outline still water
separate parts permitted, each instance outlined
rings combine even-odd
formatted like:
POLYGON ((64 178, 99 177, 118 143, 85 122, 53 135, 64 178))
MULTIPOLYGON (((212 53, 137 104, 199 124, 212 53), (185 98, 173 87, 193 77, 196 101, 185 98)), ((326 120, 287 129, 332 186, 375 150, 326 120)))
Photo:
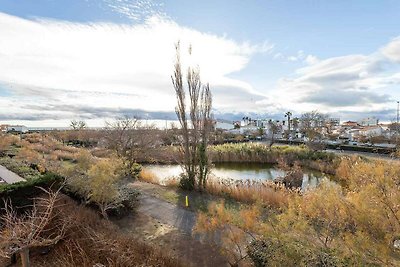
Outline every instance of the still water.
MULTIPOLYGON (((215 177, 223 179, 246 180, 254 180, 258 181, 273 180, 277 178, 285 176, 286 172, 280 169, 275 165, 254 163, 218 163, 213 166, 211 174, 215 177)), ((177 177, 183 172, 179 165, 145 165, 144 168, 154 173, 161 182, 165 180, 177 177)), ((302 188, 311 187, 315 187, 322 179, 326 177, 323 173, 317 171, 307 170, 303 170, 303 181, 302 188)))

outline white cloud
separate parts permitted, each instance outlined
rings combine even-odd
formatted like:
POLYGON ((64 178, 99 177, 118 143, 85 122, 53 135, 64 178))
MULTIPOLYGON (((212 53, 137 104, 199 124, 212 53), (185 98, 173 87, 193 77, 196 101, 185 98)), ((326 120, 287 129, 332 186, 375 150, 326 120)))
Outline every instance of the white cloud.
POLYGON ((394 39, 382 49, 382 53, 389 59, 395 62, 396 62, 400 63, 400 37, 398 37, 394 39))
MULTIPOLYGON (((393 93, 387 88, 391 85, 399 83, 399 78, 400 72, 396 73, 396 66, 389 65, 385 56, 378 51, 369 55, 355 54, 345 56, 328 58, 321 60, 313 56, 306 56, 305 61, 311 65, 296 70, 296 75, 292 78, 284 78, 280 79, 275 93, 277 96, 278 101, 286 102, 286 106, 295 106, 298 113, 310 110, 317 109, 324 112, 349 115, 353 112, 359 112, 358 116, 364 112, 377 112, 388 109, 388 102, 393 101, 393 93), (388 70, 389 67, 393 68, 388 70)), ((384 48, 392 48, 393 42, 384 48)))
MULTIPOLYGON (((40 99, 43 105, 50 101, 56 107, 58 103, 111 108, 134 108, 155 111, 172 111, 176 103, 170 77, 172 73, 175 53, 174 44, 179 39, 182 45, 183 63, 187 62, 187 48, 191 43, 193 47, 193 61, 200 66, 202 79, 215 87, 215 108, 240 111, 250 107, 254 107, 253 98, 264 99, 263 95, 255 90, 248 83, 227 77, 229 74, 242 70, 247 64, 254 53, 270 53, 274 46, 267 42, 261 44, 239 43, 224 37, 203 33, 190 28, 180 26, 171 20, 153 16, 141 24, 131 25, 118 25, 110 23, 83 24, 41 19, 37 20, 28 20, 0 13, 0 82, 19 94, 19 103, 27 104, 36 101, 37 94, 31 93, 33 89, 52 97, 46 100, 40 99), (225 96, 217 90, 228 93, 230 98, 243 100, 240 106, 233 102, 227 102, 225 96)), ((0 114, 11 111, 12 103, 0 106, 0 114)))
POLYGON ((316 56, 312 55, 307 55, 306 59, 305 57, 305 62, 310 65, 311 65, 315 64, 319 62, 319 60, 316 56))

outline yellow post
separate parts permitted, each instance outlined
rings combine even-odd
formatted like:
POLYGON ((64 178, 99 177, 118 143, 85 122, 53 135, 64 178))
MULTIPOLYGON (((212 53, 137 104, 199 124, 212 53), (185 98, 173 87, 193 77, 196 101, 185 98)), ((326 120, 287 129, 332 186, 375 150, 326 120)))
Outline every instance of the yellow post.
POLYGON ((186 196, 186 207, 190 206, 189 205, 188 196, 186 196))

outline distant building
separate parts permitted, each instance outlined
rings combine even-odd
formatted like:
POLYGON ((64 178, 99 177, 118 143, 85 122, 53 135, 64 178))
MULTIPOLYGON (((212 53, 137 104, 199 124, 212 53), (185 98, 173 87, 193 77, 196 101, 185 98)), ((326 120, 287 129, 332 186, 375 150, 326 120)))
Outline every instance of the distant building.
POLYGON ((8 125, 6 128, 6 132, 24 133, 27 133, 29 131, 27 127, 22 125, 8 125))
POLYGON ((380 126, 364 126, 366 127, 362 127, 359 131, 359 134, 363 136, 370 137, 379 136, 383 135, 384 131, 382 127, 380 126))
POLYGON ((377 126, 379 123, 379 119, 378 119, 375 117, 367 117, 369 118, 365 118, 359 121, 359 125, 364 126, 377 126))
POLYGON ((356 122, 354 121, 353 121, 347 121, 343 123, 342 126, 347 127, 356 127, 360 125, 356 122))
POLYGON ((333 126, 339 126, 340 124, 340 118, 328 118, 327 120, 330 125, 333 126))

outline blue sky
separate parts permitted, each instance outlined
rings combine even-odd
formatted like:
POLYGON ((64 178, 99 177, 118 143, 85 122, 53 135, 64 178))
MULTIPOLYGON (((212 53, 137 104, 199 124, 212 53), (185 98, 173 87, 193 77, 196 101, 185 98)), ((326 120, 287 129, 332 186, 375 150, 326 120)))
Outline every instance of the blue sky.
POLYGON ((196 55, 192 61, 199 65, 205 82, 209 82, 214 90, 214 108, 217 117, 232 119, 247 113, 257 117, 280 117, 287 109, 298 115, 316 109, 344 119, 355 119, 375 115, 383 121, 390 121, 395 117, 396 100, 400 98, 400 1, 319 1, 315 0, 287 1, 254 1, 226 0, 222 1, 90 0, 0 0, 0 35, 5 37, 0 40, 0 67, 8 70, 0 76, 0 122, 20 122, 30 125, 61 125, 72 119, 79 118, 87 120, 98 126, 105 119, 133 113, 162 119, 173 115, 174 102, 173 89, 169 81, 173 62, 173 43, 179 38, 184 48, 192 43, 196 55))

